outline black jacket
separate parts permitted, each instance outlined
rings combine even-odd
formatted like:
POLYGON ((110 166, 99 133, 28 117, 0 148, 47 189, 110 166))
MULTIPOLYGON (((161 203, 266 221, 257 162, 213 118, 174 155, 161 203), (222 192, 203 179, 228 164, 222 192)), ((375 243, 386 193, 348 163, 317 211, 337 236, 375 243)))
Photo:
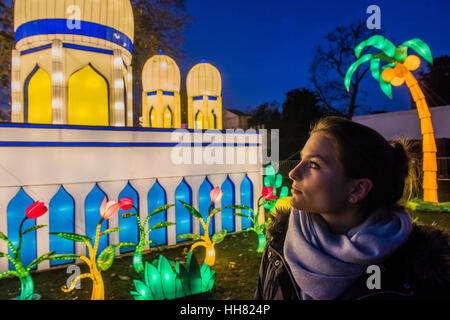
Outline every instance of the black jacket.
MULTIPOLYGON (((450 250, 448 234, 432 226, 413 224, 413 229, 407 241, 380 266, 381 274, 381 289, 367 289, 367 279, 372 274, 365 274, 355 281, 337 300, 384 299, 450 299, 450 250)), ((267 227, 266 234, 268 241, 262 259, 259 274, 258 285, 255 295, 255 299, 264 300, 296 300, 300 299, 301 288, 299 288, 283 255, 283 247, 289 220, 290 210, 279 211, 267 227)))

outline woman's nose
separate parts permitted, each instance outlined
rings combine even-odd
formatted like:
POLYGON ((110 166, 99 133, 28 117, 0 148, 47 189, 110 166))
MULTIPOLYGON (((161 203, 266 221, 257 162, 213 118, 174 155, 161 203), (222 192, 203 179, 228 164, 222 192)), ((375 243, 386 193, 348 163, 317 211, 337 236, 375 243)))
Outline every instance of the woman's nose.
POLYGON ((301 172, 300 174, 301 169, 300 164, 301 166, 301 162, 299 162, 289 173, 288 175, 291 180, 297 180, 301 178, 301 172))

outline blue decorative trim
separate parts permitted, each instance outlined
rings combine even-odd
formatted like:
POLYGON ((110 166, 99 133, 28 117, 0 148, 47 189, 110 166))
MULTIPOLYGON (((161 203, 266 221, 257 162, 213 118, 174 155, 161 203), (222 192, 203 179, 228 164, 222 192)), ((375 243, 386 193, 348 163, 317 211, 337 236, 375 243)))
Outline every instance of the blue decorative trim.
POLYGON ((20 54, 21 56, 45 50, 53 48, 51 44, 46 44, 48 45, 45 45, 29 49, 21 51, 20 54))
POLYGON ((87 46, 80 45, 69 43, 63 43, 63 48, 65 48, 77 50, 87 51, 105 54, 112 55, 113 55, 113 51, 111 50, 104 49, 87 46))
POLYGON ((24 146, 35 147, 39 146, 40 147, 44 146, 47 147, 173 147, 177 146, 182 147, 193 147, 197 146, 208 147, 241 146, 260 146, 260 143, 182 143, 150 142, 146 143, 130 142, 71 142, 49 141, 0 141, 0 147, 20 147, 24 146))
POLYGON ((217 97, 209 96, 208 95, 208 100, 217 100, 217 97))
POLYGON ((152 92, 148 92, 147 95, 148 96, 152 96, 157 94, 157 91, 150 91, 152 92))
POLYGON ((161 92, 164 94, 162 95, 173 96, 174 96, 174 92, 166 91, 161 92))
MULTIPOLYGON (((61 185, 57 193, 51 198, 49 205, 50 210, 49 215, 49 232, 60 232, 75 233, 75 201, 71 195, 66 191, 62 185, 61 185)), ((66 241, 55 236, 50 236, 50 250, 60 254, 71 253, 71 254, 75 253, 75 243, 71 241, 66 241)), ((69 264, 75 262, 75 260, 51 260, 50 265, 51 267, 59 265, 69 264)))
MULTIPOLYGON (((34 201, 21 187, 17 193, 9 202, 6 209, 6 227, 8 231, 8 238, 16 247, 19 242, 19 227, 20 223, 24 217, 24 213, 28 206, 30 206, 34 201)), ((37 258, 37 249, 36 242, 37 238, 36 231, 31 231, 23 236, 22 251, 20 251, 20 256, 22 263, 26 266, 28 265, 37 258)), ((36 220, 32 219, 25 219, 22 230, 23 231, 36 225, 36 220)), ((9 260, 9 270, 15 270, 13 263, 9 260)), ((12 257, 13 255, 10 248, 8 248, 8 252, 12 257)), ((32 268, 36 270, 36 267, 32 268)))
MULTIPOLYGON (((94 126, 70 125, 63 125, 41 124, 19 123, 0 123, 0 128, 5 127, 23 128, 38 129, 64 129, 85 130, 108 131, 127 131, 134 132, 138 131, 145 132, 171 132, 179 130, 183 130, 194 133, 200 132, 204 133, 210 130, 205 129, 201 130, 198 129, 164 128, 145 128, 123 127, 94 126)), ((255 130, 254 132, 234 131, 233 134, 260 134, 255 130)), ((214 129, 219 133, 227 133, 227 130, 222 130, 214 129)))
MULTIPOLYGON (((65 48, 77 50, 87 51, 105 54, 112 55, 113 55, 113 51, 112 50, 104 49, 93 47, 80 45, 69 43, 63 43, 63 48, 65 48)), ((20 54, 21 56, 53 48, 51 44, 46 44, 48 45, 45 45, 29 49, 21 51, 20 54)), ((125 62, 123 62, 125 67, 127 68, 125 62)))
MULTIPOLYGON (((213 185, 209 180, 207 176, 206 176, 199 188, 198 191, 199 211, 205 222, 208 216, 208 208, 211 204, 210 195, 211 190, 215 187, 213 185)), ((215 219, 211 219, 210 222, 209 229, 208 231, 209 235, 213 235, 215 232, 215 219)), ((215 208, 215 204, 212 204, 211 210, 215 208)), ((206 234, 206 229, 205 232, 206 234)))
POLYGON ((202 100, 203 100, 203 96, 195 96, 197 97, 193 97, 193 101, 202 100))
POLYGON ((127 35, 111 27, 87 21, 80 21, 80 28, 69 29, 68 26, 69 19, 41 19, 39 20, 29 21, 19 26, 15 33, 15 37, 16 43, 25 38, 38 35, 60 34, 64 34, 86 36, 105 40, 116 44, 126 49, 131 53, 133 52, 133 42, 127 35))
MULTIPOLYGON (((183 177, 182 181, 180 183, 177 187, 175 191, 175 208, 176 226, 176 236, 187 233, 193 233, 193 219, 191 213, 177 200, 181 200, 191 205, 192 205, 192 189, 183 177)), ((181 242, 189 240, 187 239, 181 239, 177 238, 175 242, 181 242)))
MULTIPOLYGON (((165 189, 161 185, 157 178, 155 182, 147 194, 148 212, 152 212, 157 208, 163 205, 167 204, 167 195, 165 189)), ((163 245, 168 243, 167 228, 161 228, 151 231, 149 235, 149 240, 153 240, 159 245, 163 245)), ((160 213, 149 218, 148 225, 153 226, 158 223, 167 221, 167 210, 165 210, 160 213)), ((156 246, 152 242, 151 247, 156 246)))

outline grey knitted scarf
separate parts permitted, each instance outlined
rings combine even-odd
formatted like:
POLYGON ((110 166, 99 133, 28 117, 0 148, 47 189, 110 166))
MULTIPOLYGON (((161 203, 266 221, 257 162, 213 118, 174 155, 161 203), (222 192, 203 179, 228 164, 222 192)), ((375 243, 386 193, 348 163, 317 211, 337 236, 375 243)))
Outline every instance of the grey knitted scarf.
POLYGON ((301 289, 301 295, 303 300, 322 300, 335 299, 347 289, 352 283, 366 272, 367 266, 381 263, 406 241, 412 229, 412 223, 408 213, 404 210, 388 211, 387 209, 374 211, 363 223, 353 228, 346 234, 333 234, 324 220, 320 215, 292 209, 284 246, 284 255, 296 281, 301 289))

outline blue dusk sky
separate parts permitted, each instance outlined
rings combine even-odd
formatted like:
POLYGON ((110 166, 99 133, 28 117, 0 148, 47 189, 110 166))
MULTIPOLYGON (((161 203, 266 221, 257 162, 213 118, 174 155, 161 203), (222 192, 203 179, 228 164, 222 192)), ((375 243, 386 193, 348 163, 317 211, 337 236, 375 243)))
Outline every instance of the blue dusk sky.
MULTIPOLYGON (((310 1, 296 0, 187 0, 187 12, 195 20, 188 25, 184 33, 186 41, 183 47, 185 57, 178 62, 184 79, 190 68, 204 58, 218 68, 221 73, 223 89, 222 94, 224 108, 244 110, 249 106, 255 107, 263 103, 277 100, 281 105, 285 99, 285 93, 296 88, 306 88, 313 89, 310 79, 309 68, 313 60, 317 45, 324 42, 324 37, 338 26, 347 26, 369 17, 366 11, 369 5, 379 5, 381 12, 381 25, 386 37, 398 45, 404 41, 414 38, 420 38, 430 46, 433 57, 450 55, 450 0, 395 0, 385 1, 347 0, 343 1, 329 0, 310 1)), ((410 103, 409 91, 405 86, 393 88, 393 100, 383 94, 375 80, 368 73, 361 84, 367 93, 366 99, 357 101, 364 107, 374 110, 384 109, 390 111, 409 109, 410 103)))

